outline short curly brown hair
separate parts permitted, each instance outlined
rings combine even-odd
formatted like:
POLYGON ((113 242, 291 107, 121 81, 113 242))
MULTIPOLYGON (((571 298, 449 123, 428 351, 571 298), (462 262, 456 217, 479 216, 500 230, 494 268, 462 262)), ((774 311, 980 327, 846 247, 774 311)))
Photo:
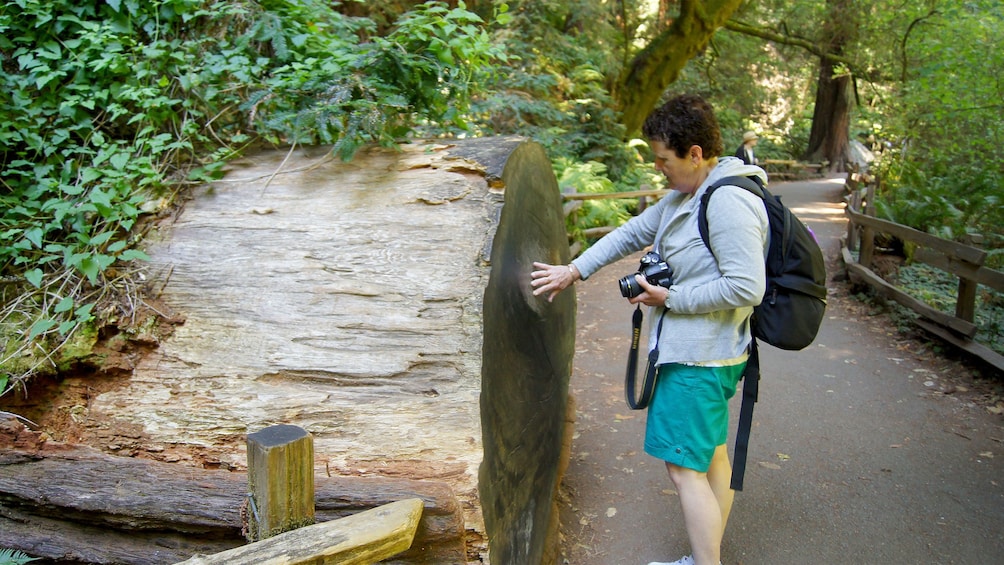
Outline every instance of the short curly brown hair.
POLYGON ((685 94, 676 96, 649 114, 642 127, 642 133, 650 141, 660 141, 668 148, 673 149, 680 158, 684 158, 694 144, 701 147, 705 158, 719 157, 724 149, 718 122, 711 105, 698 95, 685 94))

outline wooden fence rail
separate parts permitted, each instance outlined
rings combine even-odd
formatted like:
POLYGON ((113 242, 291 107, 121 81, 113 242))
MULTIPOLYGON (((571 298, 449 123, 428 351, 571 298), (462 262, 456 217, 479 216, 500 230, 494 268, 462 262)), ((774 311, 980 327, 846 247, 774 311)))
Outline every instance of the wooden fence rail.
POLYGON ((849 174, 846 186, 846 215, 848 219, 848 231, 841 249, 842 258, 849 273, 875 289, 883 295, 912 310, 922 317, 915 322, 923 329, 976 356, 997 369, 1004 371, 1004 356, 974 339, 977 332, 975 321, 978 284, 982 284, 998 292, 1004 291, 1004 273, 983 266, 987 252, 974 246, 939 238, 912 228, 873 217, 876 184, 856 174, 849 174), (872 271, 876 238, 880 234, 890 235, 915 248, 912 254, 912 259, 958 277, 955 315, 944 313, 915 298, 872 271), (855 250, 859 251, 857 260, 852 254, 855 250))

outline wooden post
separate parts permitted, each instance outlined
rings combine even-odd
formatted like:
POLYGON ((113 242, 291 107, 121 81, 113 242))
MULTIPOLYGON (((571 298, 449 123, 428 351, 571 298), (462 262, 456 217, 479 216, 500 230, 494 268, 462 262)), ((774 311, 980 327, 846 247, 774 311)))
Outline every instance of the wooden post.
POLYGON ((247 436, 249 496, 247 518, 247 539, 252 542, 268 538, 315 522, 313 461, 314 457, 312 436, 300 427, 289 425, 274 425, 247 436))
MULTIPOLYGON (((968 322, 975 322, 976 301, 978 286, 977 281, 971 279, 963 276, 959 277, 958 293, 956 307, 956 317, 964 320, 968 322)), ((963 243, 975 246, 981 244, 983 239, 981 235, 975 234, 969 234, 963 239, 963 243)))
MULTIPOLYGON (((847 201, 849 206, 856 211, 860 211, 862 196, 858 184, 858 176, 851 172, 845 182, 845 190, 847 193, 847 201)), ((854 251, 858 250, 858 236, 859 228, 853 220, 849 220, 847 236, 846 240, 848 249, 854 251)))
POLYGON ((977 289, 978 284, 974 281, 970 279, 959 277, 958 293, 955 316, 970 323, 975 321, 975 316, 977 289))
MULTIPOLYGON (((871 262, 874 249, 874 229, 869 226, 865 226, 862 231, 859 258, 859 264, 867 268, 871 268, 871 262)), ((868 184, 864 213, 870 216, 874 216, 875 212, 874 197, 875 199, 875 186, 872 184, 868 184)))
MULTIPOLYGON (((858 249, 858 237, 861 228, 852 219, 848 222, 847 245, 848 249, 855 251, 858 249)), ((851 194, 849 202, 850 207, 855 211, 860 211, 863 199, 861 191, 859 189, 855 189, 851 194)))

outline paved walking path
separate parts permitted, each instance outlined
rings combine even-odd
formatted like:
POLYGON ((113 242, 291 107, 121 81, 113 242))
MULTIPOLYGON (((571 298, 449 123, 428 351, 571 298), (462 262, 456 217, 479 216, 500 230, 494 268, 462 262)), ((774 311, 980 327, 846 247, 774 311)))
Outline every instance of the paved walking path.
MULTIPOLYGON (((914 340, 901 337, 887 315, 872 315, 870 308, 848 296, 847 283, 831 281, 827 318, 815 343, 801 353, 762 347, 760 401, 756 406, 744 492, 738 493, 723 545, 723 562, 727 565, 864 563, 872 564, 983 564, 1004 562, 1004 419, 976 401, 989 385, 973 380, 963 365, 941 358, 914 340)), ((653 560, 670 561, 690 552, 677 497, 662 463, 643 453, 644 412, 630 411, 624 399, 623 378, 629 343, 631 307, 620 297, 615 280, 637 269, 637 257, 631 257, 578 284, 577 347, 571 389, 579 407, 571 463, 565 481, 565 504, 562 510, 565 562, 571 565, 644 565, 653 560)), ((817 234, 830 261, 830 276, 837 272, 838 238, 846 227, 841 204, 842 178, 777 184, 771 187, 817 234)), ((734 434, 739 394, 734 399, 731 438, 734 434)))

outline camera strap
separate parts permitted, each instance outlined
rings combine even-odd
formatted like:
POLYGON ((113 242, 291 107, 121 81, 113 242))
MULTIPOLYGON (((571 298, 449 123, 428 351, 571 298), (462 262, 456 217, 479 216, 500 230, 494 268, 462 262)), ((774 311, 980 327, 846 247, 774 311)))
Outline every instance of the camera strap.
POLYGON ((643 383, 640 397, 635 398, 636 386, 637 362, 643 314, 639 304, 632 316, 632 340, 625 379, 625 389, 628 406, 633 410, 645 409, 648 405, 653 394, 657 374, 658 348, 658 339, 660 335, 664 316, 660 316, 659 322, 657 327, 655 347, 649 352, 647 369, 643 383))

